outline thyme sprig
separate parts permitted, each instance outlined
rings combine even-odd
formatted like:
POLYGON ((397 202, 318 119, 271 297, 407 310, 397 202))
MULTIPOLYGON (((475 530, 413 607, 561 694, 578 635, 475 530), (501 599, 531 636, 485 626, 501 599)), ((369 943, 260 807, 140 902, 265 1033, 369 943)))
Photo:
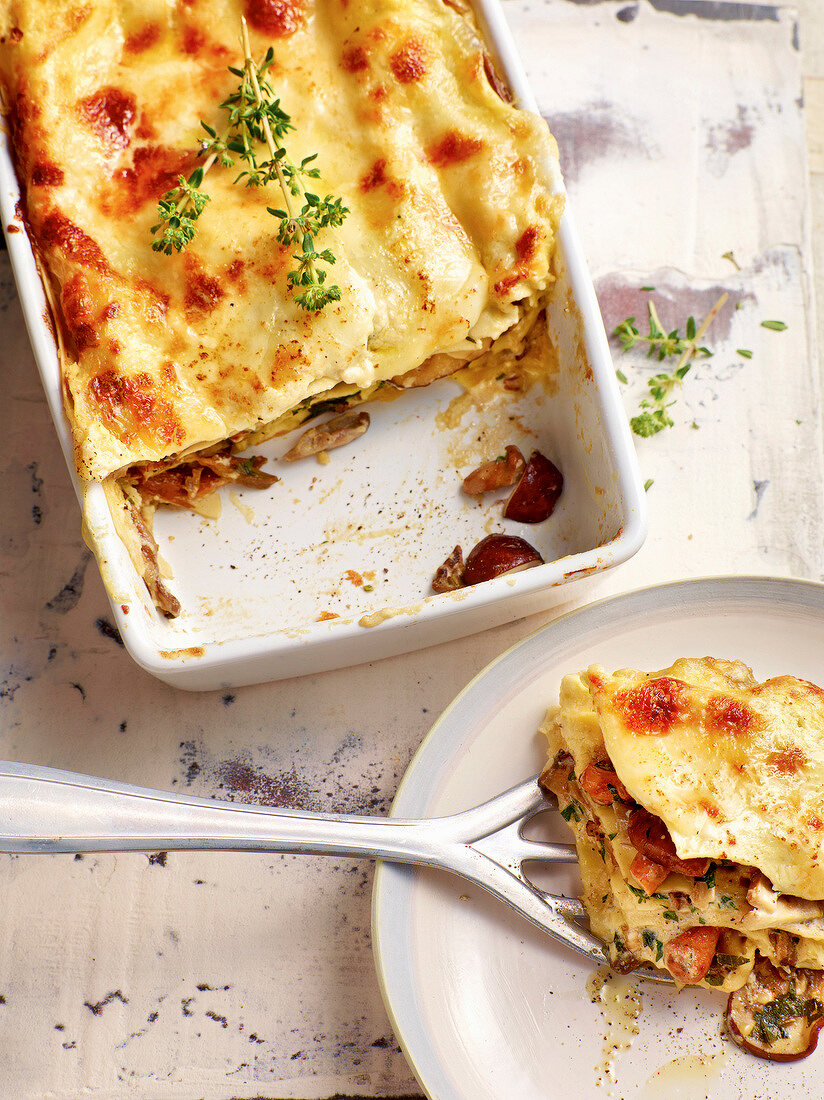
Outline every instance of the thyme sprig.
POLYGON ((202 186, 206 166, 198 166, 187 179, 182 175, 178 175, 178 186, 166 192, 158 203, 159 222, 151 227, 151 233, 155 234, 162 230, 162 235, 152 242, 152 250, 171 255, 174 250, 180 252, 195 236, 195 222, 200 216, 209 200, 209 196, 197 189, 202 186))
POLYGON ((229 168, 239 159, 245 166, 233 182, 259 188, 275 183, 280 187, 286 209, 267 207, 267 211, 279 220, 276 240, 285 247, 296 245, 300 250, 292 255, 298 266, 287 273, 287 286, 302 291, 294 297, 297 304, 312 313, 341 298, 339 286, 327 284, 326 266, 336 263, 331 249, 316 250, 315 237, 326 228, 339 228, 349 211, 340 199, 327 194, 324 199, 306 188, 306 181, 319 178, 320 171, 314 164, 318 154, 313 154, 296 163, 289 156, 283 140, 294 127, 289 116, 282 108, 266 75, 275 60, 271 46, 259 65, 252 58, 246 19, 241 18, 244 67, 229 67, 229 71, 240 79, 240 86, 219 106, 227 112, 227 125, 223 135, 205 121, 200 122, 208 138, 201 143, 201 151, 209 157, 187 180, 179 176, 177 188, 165 194, 158 207, 160 220, 150 232, 164 231, 151 247, 167 254, 181 250, 194 238, 195 223, 210 198, 199 189, 208 170, 217 161, 229 168))
POLYGON ((302 289, 295 302, 309 312, 318 311, 330 302, 340 300, 340 288, 326 283, 328 273, 322 265, 335 264, 335 255, 328 249, 317 251, 314 238, 326 227, 339 228, 348 212, 341 199, 328 195, 323 199, 306 188, 305 180, 320 178, 320 171, 314 164, 318 154, 313 154, 296 163, 290 157, 283 141, 288 132, 295 130, 290 117, 282 108, 267 77, 275 56, 271 46, 259 66, 252 59, 246 20, 242 17, 243 69, 230 67, 230 71, 241 79, 240 86, 220 106, 228 112, 227 135, 221 138, 213 128, 202 123, 209 137, 203 149, 221 157, 224 163, 232 163, 234 153, 246 166, 234 180, 250 187, 263 187, 275 182, 279 185, 286 209, 267 207, 268 212, 279 219, 277 241, 285 246, 296 245, 302 250, 293 255, 299 266, 287 273, 288 286, 302 289), (299 212, 293 199, 302 200, 299 212), (260 156, 260 145, 266 148, 260 156))
POLYGON ((700 343, 706 331, 729 297, 725 292, 718 299, 701 324, 697 326, 694 317, 689 316, 683 336, 678 328, 667 333, 662 325, 653 301, 649 300, 649 335, 642 335, 637 327, 635 317, 628 318, 615 327, 613 334, 618 337, 623 351, 629 351, 641 344, 647 344, 647 358, 656 357, 659 362, 667 358, 679 356, 673 372, 658 372, 647 379, 648 394, 639 402, 639 413, 630 419, 632 432, 641 437, 649 437, 674 424, 668 410, 675 401, 670 399, 690 370, 694 358, 711 356, 713 351, 700 343))

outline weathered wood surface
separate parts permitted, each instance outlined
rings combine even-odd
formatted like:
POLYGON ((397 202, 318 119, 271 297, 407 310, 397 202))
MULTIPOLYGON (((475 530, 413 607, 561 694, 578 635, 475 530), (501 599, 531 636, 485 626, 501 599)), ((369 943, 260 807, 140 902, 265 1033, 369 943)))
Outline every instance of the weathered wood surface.
MULTIPOLYGON (((652 516, 650 538, 638 557, 595 588, 571 591, 573 602, 670 578, 731 571, 824 576, 820 380, 815 359, 801 70, 794 14, 774 7, 673 0, 580 3, 507 0, 506 9, 543 111, 558 134, 571 197, 608 325, 644 310, 650 284, 663 321, 675 327, 691 313, 700 318, 723 291, 731 297, 706 339, 716 354, 694 366, 672 411, 675 427, 638 445, 652 516), (781 319, 789 328, 780 334, 760 327, 763 319, 781 319)), ((396 1095, 417 1090, 382 1008, 369 950, 370 865, 352 861, 246 855, 0 858, 4 901, 0 935, 0 1031, 4 1050, 0 1092, 24 1100, 119 1097, 318 1097, 341 1094, 396 1095)), ((100 580, 80 539, 77 511, 33 366, 5 256, 0 262, 4 399, 0 409, 4 490, 0 497, 0 708, 5 756, 196 793, 315 808, 384 813, 411 754, 435 717, 489 659, 551 618, 546 615, 374 666, 237 691, 196 696, 175 692, 136 670, 118 643, 100 580)), ((821 183, 821 69, 806 78, 815 188, 821 183)), ((649 367, 642 359, 622 359, 628 412, 634 411, 649 367)))

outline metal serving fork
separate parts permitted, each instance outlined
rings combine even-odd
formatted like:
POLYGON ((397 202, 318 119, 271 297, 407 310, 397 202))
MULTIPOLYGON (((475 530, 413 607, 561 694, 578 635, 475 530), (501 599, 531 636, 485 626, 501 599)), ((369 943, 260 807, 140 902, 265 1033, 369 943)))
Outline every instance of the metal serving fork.
POLYGON ((534 777, 478 807, 450 816, 421 820, 386 819, 345 814, 326 814, 225 802, 153 790, 45 767, 0 761, 0 851, 16 854, 172 850, 266 851, 298 854, 345 855, 430 866, 450 871, 474 883, 513 908, 557 940, 592 960, 604 962, 602 943, 586 928, 586 914, 580 901, 541 890, 528 880, 523 869, 524 862, 576 863, 575 846, 526 839, 523 828, 537 814, 552 807, 534 777))

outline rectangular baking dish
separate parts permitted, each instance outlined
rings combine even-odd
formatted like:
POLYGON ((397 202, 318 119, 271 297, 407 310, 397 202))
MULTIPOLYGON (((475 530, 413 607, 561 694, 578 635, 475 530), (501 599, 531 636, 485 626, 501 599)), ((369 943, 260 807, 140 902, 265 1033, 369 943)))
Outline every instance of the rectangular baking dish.
MULTIPOLYGON (((140 666, 167 683, 188 690, 222 689, 347 666, 464 636, 549 607, 560 599, 559 587, 622 563, 639 549, 647 530, 644 493, 599 311, 568 204, 561 224, 555 284, 547 315, 558 368, 549 384, 480 412, 448 381, 406 392, 398 401, 370 403, 371 429, 360 443, 331 453, 328 465, 310 460, 277 469, 283 480, 269 491, 223 491, 222 514, 216 521, 162 508, 155 516, 155 533, 183 609, 178 619, 167 619, 156 611, 114 528, 101 485, 80 482, 75 470, 72 439, 63 411, 59 361, 35 259, 18 213, 19 190, 4 133, 0 142, 0 206, 12 264, 37 365, 78 497, 86 506, 87 539, 94 546, 115 619, 127 650, 140 666), (500 453, 508 443, 542 451, 562 469, 566 486, 553 516, 542 524, 526 526, 502 521, 500 500, 476 502, 460 492, 460 479, 477 464, 500 453), (432 575, 457 543, 467 551, 489 532, 504 530, 520 535, 539 550, 546 564, 471 588, 432 596, 432 575)), ((497 0, 478 0, 475 11, 489 45, 520 106, 537 111, 497 0)), ((275 459, 291 446, 294 434, 254 449, 275 459)))

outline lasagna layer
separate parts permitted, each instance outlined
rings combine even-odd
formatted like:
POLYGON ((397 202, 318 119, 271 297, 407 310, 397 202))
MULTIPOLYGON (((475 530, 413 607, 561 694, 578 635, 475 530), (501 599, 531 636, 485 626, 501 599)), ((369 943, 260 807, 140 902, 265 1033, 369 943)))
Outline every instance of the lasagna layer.
POLYGON ((743 663, 705 658, 677 660, 669 669, 649 674, 627 669, 608 675, 600 665, 562 679, 559 706, 550 709, 542 729, 548 740, 549 760, 540 784, 557 797, 562 814, 574 831, 591 928, 604 941, 611 964, 622 971, 645 965, 668 970, 679 985, 701 985, 736 992, 739 1019, 748 1012, 747 1035, 730 1028, 736 1040, 769 1057, 777 1057, 791 1021, 815 1024, 824 1014, 824 691, 806 681, 785 675, 759 684, 743 663), (816 991, 803 1000, 788 992, 791 986, 816 991))
POLYGON ((462 362, 492 345, 547 288, 561 198, 552 194, 556 148, 543 122, 507 102, 471 15, 452 0, 143 0, 53 1, 9 0, 0 12, 0 75, 27 223, 48 284, 62 341, 65 394, 81 477, 97 480, 263 430, 306 402, 341 385, 361 391, 407 374, 441 354, 462 362), (287 282, 294 246, 280 246, 268 206, 279 205, 278 194, 234 182, 238 168, 211 167, 202 187, 211 197, 190 245, 180 255, 151 250, 158 197, 196 167, 202 120, 219 131, 224 124, 219 105, 238 84, 228 66, 241 63, 240 16, 247 18, 254 57, 275 51, 269 77, 294 126, 287 143, 294 162, 317 154, 318 192, 340 196, 350 213, 341 227, 322 230, 316 243, 337 257, 331 276, 342 296, 314 314, 300 309, 287 282))

